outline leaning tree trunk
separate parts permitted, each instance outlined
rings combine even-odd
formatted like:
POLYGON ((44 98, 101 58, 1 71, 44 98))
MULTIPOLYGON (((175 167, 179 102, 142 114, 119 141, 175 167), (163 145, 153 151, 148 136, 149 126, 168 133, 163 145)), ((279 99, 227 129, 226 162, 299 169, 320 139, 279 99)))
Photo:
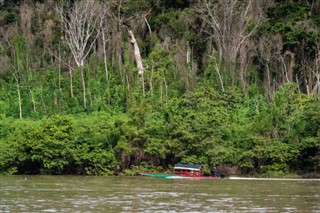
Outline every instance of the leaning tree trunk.
POLYGON ((130 43, 132 44, 134 51, 134 55, 136 63, 136 65, 138 69, 138 74, 142 76, 143 76, 144 72, 144 69, 141 57, 141 55, 139 47, 134 35, 131 29, 128 29, 128 32, 131 38, 130 43))
POLYGON ((139 46, 131 29, 128 28, 128 32, 131 38, 130 41, 131 45, 132 44, 134 51, 134 56, 136 64, 138 71, 138 73, 141 78, 143 93, 144 94, 145 94, 144 77, 144 69, 143 65, 140 51, 139 46))

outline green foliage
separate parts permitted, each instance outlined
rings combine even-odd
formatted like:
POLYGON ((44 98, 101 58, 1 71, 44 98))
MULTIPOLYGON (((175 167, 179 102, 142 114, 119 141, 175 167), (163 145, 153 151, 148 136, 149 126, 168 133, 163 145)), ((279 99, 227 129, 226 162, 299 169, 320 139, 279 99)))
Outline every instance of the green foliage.
MULTIPOLYGON (((310 23, 317 20, 310 16, 310 10, 309 5, 292 2, 287 2, 285 3, 279 3, 272 7, 268 8, 267 15, 269 20, 267 24, 261 26, 259 31, 263 34, 275 34, 280 33, 283 38, 283 44, 284 50, 290 50, 298 54, 303 49, 303 53, 307 53, 310 57, 314 57, 316 50, 316 46, 320 39, 320 33, 312 27, 310 27, 310 23), (302 23, 309 23, 307 24, 300 24, 302 23)), ((317 24, 317 22, 314 23, 317 24)))
POLYGON ((197 163, 209 165, 224 163, 231 163, 234 149, 228 145, 228 139, 227 134, 230 121, 230 115, 228 110, 232 110, 234 105, 232 103, 237 100, 237 93, 224 94, 220 94, 211 87, 202 85, 193 92, 187 93, 183 98, 172 103, 169 113, 170 118, 169 133, 171 139, 169 144, 172 153, 176 155, 182 162, 189 163, 197 163))
POLYGON ((150 6, 149 7, 149 2, 144 0, 131 0, 127 1, 121 2, 123 4, 117 4, 113 5, 116 7, 120 7, 116 9, 119 10, 120 10, 121 14, 126 17, 129 17, 136 13, 142 12, 147 10, 150 6))
POLYGON ((13 124, 9 125, 8 130, 3 133, 6 143, 1 142, 2 151, 4 151, 1 160, 1 167, 0 171, 4 173, 8 171, 16 171, 23 174, 51 174, 74 173, 93 175, 111 175, 117 168, 117 162, 113 153, 112 144, 117 136, 112 132, 113 120, 109 115, 97 114, 89 120, 87 117, 73 118, 66 116, 56 116, 40 121, 25 120, 21 122, 17 121, 13 124))
MULTIPOLYGON (((315 57, 320 39, 318 6, 311 7, 302 1, 279 1, 267 10, 265 22, 259 27, 259 36, 277 42, 271 47, 250 39, 243 41, 250 56, 238 55, 239 59, 244 60, 231 65, 231 69, 227 69, 217 50, 219 45, 215 40, 204 35, 207 29, 193 13, 194 2, 181 0, 150 1, 130 0, 109 2, 117 17, 130 24, 139 43, 145 69, 144 77, 138 76, 128 36, 116 21, 108 26, 107 59, 108 77, 107 79, 100 38, 88 57, 85 75, 88 105, 85 110, 82 105, 82 89, 80 72, 69 67, 73 66, 66 43, 61 40, 63 35, 58 18, 51 10, 48 15, 34 14, 31 25, 31 31, 19 29, 20 24, 17 18, 18 0, 0 5, 3 16, 0 21, 8 32, 4 33, 0 47, 1 72, 0 77, 0 174, 25 174, 136 175, 138 171, 161 172, 168 170, 177 162, 203 164, 207 173, 214 165, 229 165, 238 166, 244 174, 262 174, 266 176, 286 176, 290 173, 303 174, 318 174, 320 169, 320 110, 319 97, 300 93, 305 87, 306 79, 309 87, 314 86, 316 66, 315 57), (278 55, 283 56, 283 64, 294 65, 292 77, 300 81, 298 85, 292 83, 284 84, 285 72, 280 73, 282 62, 277 60, 278 55), (250 67, 244 74, 247 81, 246 90, 242 91, 234 86, 242 65, 250 67), (53 28, 40 26, 44 17, 53 21, 53 28), (19 119, 18 85, 21 97, 23 119, 19 119), (6 36, 14 31, 24 32, 7 40, 6 36), (222 93, 220 80, 217 71, 221 74, 226 91, 222 93), (190 53, 190 61, 186 65, 186 44, 190 53), (268 68, 268 73, 263 73, 262 60, 268 68), (286 52, 292 53, 295 59, 287 57, 286 52), (263 92, 266 87, 268 91, 268 98, 263 92), (255 46, 264 46, 261 51, 255 46), (146 19, 140 20, 142 13, 146 19)), ((246 30, 255 28, 254 20, 250 20, 246 30)))
POLYGON ((277 91, 272 102, 268 103, 264 98, 257 94, 244 101, 242 96, 237 90, 220 93, 208 85, 204 84, 198 86, 194 91, 186 93, 181 99, 169 99, 166 107, 159 105, 154 105, 150 102, 141 102, 124 114, 117 111, 91 113, 90 115, 58 115, 37 121, 33 120, 16 120, 2 115, 0 138, 1 153, 0 162, 0 173, 5 174, 69 174, 110 175, 118 173, 133 175, 138 171, 159 171, 156 166, 173 164, 177 162, 202 164, 209 170, 212 166, 224 164, 238 165, 244 172, 266 174, 286 174, 293 170, 299 172, 313 172, 319 170, 319 141, 320 141, 318 100, 301 96, 297 91, 295 85, 289 84, 277 91), (149 163, 143 167, 143 162, 149 163))
POLYGON ((273 24, 277 22, 286 21, 295 22, 304 20, 305 16, 309 10, 307 6, 303 4, 296 3, 290 2, 286 2, 284 3, 279 3, 272 7, 268 9, 267 14, 268 18, 269 18, 271 23, 273 24))
POLYGON ((304 122, 304 130, 303 134, 305 135, 312 136, 320 136, 320 101, 316 99, 315 99, 313 100, 312 100, 305 106, 303 108, 302 118, 304 122))
POLYGON ((184 24, 179 18, 180 13, 181 15, 181 11, 175 10, 169 10, 164 13, 158 15, 158 16, 154 18, 152 24, 155 28, 155 29, 159 29, 163 27, 166 27, 175 37, 179 37, 182 36, 185 28, 184 24))
MULTIPOLYGON (((311 160, 308 156, 315 157, 319 151, 316 144, 320 144, 318 138, 313 139, 305 137, 301 133, 305 131, 311 119, 307 121, 303 117, 307 115, 306 105, 309 110, 310 101, 309 97, 299 94, 295 84, 286 84, 276 92, 273 102, 268 103, 255 101, 256 107, 256 112, 250 116, 255 118, 248 133, 253 133, 257 136, 247 135, 247 144, 244 152, 240 156, 240 162, 239 166, 247 171, 252 172, 267 173, 271 171, 287 173, 291 170, 300 171, 312 171, 312 168, 317 168, 316 164, 309 164, 317 161, 311 160), (301 159, 309 159, 305 161, 301 159), (302 161, 304 162, 302 166, 302 161)), ((316 109, 312 115, 313 119, 317 120, 319 116, 316 109)), ((317 123, 315 123, 315 133, 317 130, 317 123)), ((306 132, 312 132, 309 128, 306 132)))
POLYGON ((318 9, 315 11, 314 12, 311 16, 311 18, 317 27, 320 28, 320 18, 318 14, 319 14, 320 10, 319 6, 318 9))
POLYGON ((15 15, 16 14, 10 13, 8 13, 5 17, 4 22, 6 23, 4 24, 9 24, 15 22, 17 19, 15 15))

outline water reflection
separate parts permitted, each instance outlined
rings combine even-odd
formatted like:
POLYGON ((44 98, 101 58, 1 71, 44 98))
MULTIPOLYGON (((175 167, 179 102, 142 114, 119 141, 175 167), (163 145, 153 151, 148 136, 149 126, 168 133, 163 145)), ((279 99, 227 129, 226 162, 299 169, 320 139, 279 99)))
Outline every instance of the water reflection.
POLYGON ((29 176, 26 181, 22 176, 1 176, 1 195, 0 212, 320 212, 320 181, 283 181, 227 180, 182 180, 156 179, 145 177, 90 177, 68 176, 29 176))

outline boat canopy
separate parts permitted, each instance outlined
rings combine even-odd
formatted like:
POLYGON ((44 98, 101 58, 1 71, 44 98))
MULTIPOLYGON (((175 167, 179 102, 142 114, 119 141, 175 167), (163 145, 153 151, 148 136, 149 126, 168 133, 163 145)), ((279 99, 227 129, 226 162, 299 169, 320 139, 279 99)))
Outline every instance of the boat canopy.
POLYGON ((183 164, 182 164, 175 164, 174 166, 174 170, 187 170, 194 171, 198 171, 200 172, 202 168, 202 166, 200 165, 183 164))

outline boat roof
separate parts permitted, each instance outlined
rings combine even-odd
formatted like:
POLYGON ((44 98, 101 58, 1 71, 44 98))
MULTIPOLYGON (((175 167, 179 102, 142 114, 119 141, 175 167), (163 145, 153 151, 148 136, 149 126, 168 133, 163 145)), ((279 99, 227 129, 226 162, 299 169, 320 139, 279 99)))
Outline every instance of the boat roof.
POLYGON ((201 165, 185 164, 175 164, 174 167, 174 169, 182 169, 189 170, 200 171, 202 167, 201 165))

